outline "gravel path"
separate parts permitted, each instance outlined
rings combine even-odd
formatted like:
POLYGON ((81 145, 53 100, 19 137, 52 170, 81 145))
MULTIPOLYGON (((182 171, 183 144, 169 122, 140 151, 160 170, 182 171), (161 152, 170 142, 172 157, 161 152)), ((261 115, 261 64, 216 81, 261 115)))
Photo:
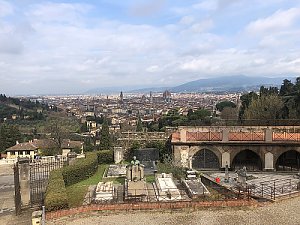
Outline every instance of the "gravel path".
POLYGON ((245 224, 258 225, 300 225, 300 196, 291 199, 285 200, 271 204, 271 203, 261 207, 242 209, 233 208, 217 209, 206 209, 193 211, 189 209, 185 209, 171 212, 169 211, 159 211, 140 212, 136 211, 130 212, 121 212, 117 213, 113 212, 108 213, 94 212, 76 215, 72 217, 61 218, 57 220, 49 221, 48 220, 47 225, 82 225, 86 224, 93 225, 142 225, 162 225, 160 224, 169 225, 189 225, 193 224, 214 225, 245 224))

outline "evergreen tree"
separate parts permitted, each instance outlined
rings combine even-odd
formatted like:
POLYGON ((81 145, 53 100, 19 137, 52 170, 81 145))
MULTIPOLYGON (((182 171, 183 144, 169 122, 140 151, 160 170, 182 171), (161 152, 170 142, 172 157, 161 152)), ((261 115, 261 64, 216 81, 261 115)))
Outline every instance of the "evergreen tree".
POLYGON ((216 107, 220 112, 223 111, 224 108, 228 107, 232 108, 236 108, 236 104, 230 101, 223 101, 218 103, 217 102, 216 107))
POLYGON ((3 124, 0 128, 0 152, 4 152, 7 148, 14 146, 16 143, 16 141, 22 142, 22 136, 19 130, 16 126, 5 124, 3 124))
POLYGON ((246 109, 244 115, 245 119, 250 120, 272 120, 281 119, 282 111, 283 105, 284 107, 283 101, 282 101, 280 96, 273 94, 265 96, 265 95, 260 96, 256 99, 253 99, 249 105, 246 109))
POLYGON ((294 90, 294 84, 289 80, 285 79, 284 81, 283 79, 283 84, 281 86, 280 91, 280 95, 283 96, 290 95, 294 90))
POLYGON ((111 148, 112 146, 111 139, 109 131, 109 127, 107 119, 104 119, 102 126, 102 128, 100 134, 100 147, 99 145, 100 150, 107 150, 111 148))
POLYGON ((142 122, 140 116, 137 122, 137 124, 136 131, 138 132, 142 132, 143 131, 143 127, 142 122))

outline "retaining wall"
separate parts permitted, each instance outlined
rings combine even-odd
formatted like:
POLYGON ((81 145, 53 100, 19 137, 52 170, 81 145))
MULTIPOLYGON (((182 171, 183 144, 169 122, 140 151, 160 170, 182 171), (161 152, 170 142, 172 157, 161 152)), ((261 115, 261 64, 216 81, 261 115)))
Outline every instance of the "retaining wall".
POLYGON ((80 213, 84 213, 92 211, 119 211, 126 210, 124 211, 135 210, 148 210, 171 209, 195 208, 208 207, 235 207, 252 206, 256 206, 258 205, 257 201, 253 200, 228 200, 224 201, 192 201, 170 202, 153 202, 149 203, 145 202, 132 203, 114 204, 105 204, 101 205, 99 204, 94 204, 86 206, 81 206, 81 207, 64 210, 57 211, 53 212, 46 212, 46 219, 49 220, 66 216, 74 215, 80 213))

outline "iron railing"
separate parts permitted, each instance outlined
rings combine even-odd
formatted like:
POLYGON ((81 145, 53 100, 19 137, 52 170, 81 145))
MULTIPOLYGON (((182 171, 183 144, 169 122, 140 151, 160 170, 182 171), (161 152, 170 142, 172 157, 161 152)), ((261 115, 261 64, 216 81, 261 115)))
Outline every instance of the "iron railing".
POLYGON ((291 179, 286 179, 282 180, 278 179, 273 179, 275 180, 264 181, 257 185, 254 185, 251 189, 251 195, 257 196, 258 197, 270 199, 274 200, 279 197, 290 195, 292 194, 300 191, 300 181, 296 181, 291 179))
POLYGON ((44 196, 48 182, 49 175, 51 171, 62 167, 66 165, 67 165, 68 162, 67 157, 53 157, 49 158, 36 160, 33 160, 30 164, 30 202, 31 206, 37 205, 40 206, 42 205, 44 200, 44 196))
POLYGON ((163 192, 157 189, 151 191, 143 189, 139 189, 131 190, 131 194, 127 195, 124 191, 120 193, 113 189, 107 192, 112 194, 106 195, 102 197, 98 196, 96 198, 96 192, 91 192, 87 193, 84 199, 84 205, 95 204, 105 205, 108 204, 116 204, 146 202, 181 202, 204 201, 222 201, 229 200, 250 199, 250 192, 235 192, 225 189, 222 187, 213 186, 215 187, 209 187, 209 195, 203 188, 202 193, 198 193, 198 195, 190 196, 188 192, 187 188, 177 188, 173 189, 171 188, 163 192), (144 192, 146 194, 140 194, 144 192))

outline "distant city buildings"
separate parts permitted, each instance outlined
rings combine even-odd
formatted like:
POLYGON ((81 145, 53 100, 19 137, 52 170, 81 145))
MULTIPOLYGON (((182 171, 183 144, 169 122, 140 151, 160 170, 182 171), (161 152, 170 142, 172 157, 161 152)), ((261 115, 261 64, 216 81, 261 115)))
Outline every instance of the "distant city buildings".
POLYGON ((118 132, 122 130, 134 130, 137 124, 139 117, 143 123, 157 122, 161 117, 167 114, 171 110, 176 109, 179 114, 186 116, 189 110, 205 109, 216 115, 215 105, 219 102, 227 100, 239 104, 240 93, 232 94, 194 93, 172 93, 167 90, 162 93, 156 93, 150 92, 149 94, 129 93, 124 94, 121 90, 120 95, 80 95, 58 96, 48 96, 38 97, 37 100, 53 105, 66 112, 68 116, 76 117, 77 119, 86 124, 88 132, 95 134, 101 129, 101 119, 98 118, 106 117, 111 121, 110 130, 113 132, 118 132))

